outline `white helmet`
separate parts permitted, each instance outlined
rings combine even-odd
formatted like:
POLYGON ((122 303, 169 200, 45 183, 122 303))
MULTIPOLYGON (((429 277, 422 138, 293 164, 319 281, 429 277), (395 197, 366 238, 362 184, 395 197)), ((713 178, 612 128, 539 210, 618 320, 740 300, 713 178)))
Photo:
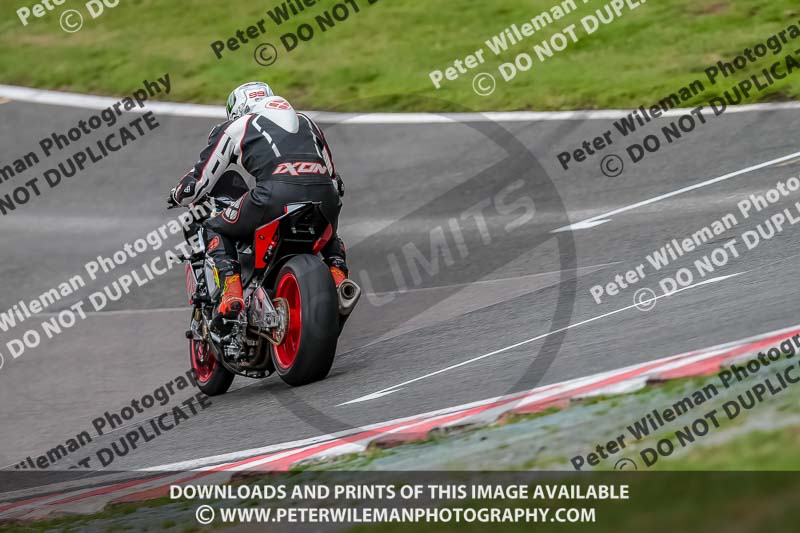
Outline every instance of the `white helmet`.
POLYGON ((229 120, 235 120, 251 112, 257 103, 269 97, 274 96, 274 93, 268 84, 261 82, 249 82, 238 87, 231 92, 227 100, 227 115, 229 120))

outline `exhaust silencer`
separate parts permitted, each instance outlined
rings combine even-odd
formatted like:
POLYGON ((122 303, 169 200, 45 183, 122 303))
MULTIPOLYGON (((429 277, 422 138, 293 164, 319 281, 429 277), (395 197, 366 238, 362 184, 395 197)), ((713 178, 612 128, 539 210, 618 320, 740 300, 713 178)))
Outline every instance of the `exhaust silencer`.
POLYGON ((349 279, 343 280, 337 288, 339 304, 339 311, 341 315, 348 316, 352 311, 360 298, 362 290, 356 283, 349 279))

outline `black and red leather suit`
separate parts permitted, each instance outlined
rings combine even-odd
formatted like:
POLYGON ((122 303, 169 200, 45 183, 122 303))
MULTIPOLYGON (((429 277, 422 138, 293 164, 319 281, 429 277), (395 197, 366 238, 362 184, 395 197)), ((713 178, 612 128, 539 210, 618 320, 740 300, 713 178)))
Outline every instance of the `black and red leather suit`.
POLYGON ((333 227, 333 236, 321 253, 329 265, 347 273, 344 245, 337 233, 339 215, 341 208, 341 183, 335 171, 329 147, 320 128, 306 115, 296 112, 286 100, 276 96, 268 98, 261 111, 224 122, 213 129, 196 165, 181 179, 173 191, 173 200, 182 205, 188 205, 208 194, 227 171, 235 169, 244 175, 249 190, 220 215, 205 222, 204 237, 209 255, 213 258, 222 280, 232 278, 238 283, 240 271, 236 242, 251 240, 257 228, 282 215, 285 204, 303 201, 319 201, 324 214, 333 227))

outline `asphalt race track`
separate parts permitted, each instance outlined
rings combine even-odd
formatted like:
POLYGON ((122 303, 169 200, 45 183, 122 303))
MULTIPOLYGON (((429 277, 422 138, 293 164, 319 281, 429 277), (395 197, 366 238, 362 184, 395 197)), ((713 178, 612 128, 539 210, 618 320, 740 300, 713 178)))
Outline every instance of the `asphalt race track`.
MULTIPOLYGON (((332 374, 323 382, 292 390, 276 377, 258 381, 236 378, 232 391, 165 434, 113 462, 113 470, 145 468, 210 457, 330 433, 592 374, 795 325, 797 304, 792 291, 800 248, 791 226, 750 252, 741 244, 741 254, 688 289, 656 301, 648 312, 632 306, 636 288, 658 289, 658 281, 682 268, 800 199, 800 191, 744 221, 735 204, 800 173, 800 156, 639 206, 634 204, 799 152, 795 132, 800 126, 800 109, 770 109, 722 115, 613 178, 602 175, 597 157, 564 172, 555 155, 611 129, 611 120, 573 119, 502 123, 323 124, 347 188, 340 232, 347 241, 355 280, 370 281, 372 294, 364 298, 344 331, 332 374), (589 290, 647 261, 644 257, 671 240, 686 238, 728 213, 736 213, 740 225, 655 274, 648 265, 646 279, 597 305, 589 290), (416 250, 430 260, 432 244, 444 237, 449 257, 440 246, 438 269, 411 268, 406 260, 416 250), (558 234, 551 230, 630 206, 601 225, 558 234)), ((156 279, 13 360, 5 343, 24 334, 25 326, 0 334, 0 352, 5 360, 0 372, 0 466, 10 466, 45 452, 88 429, 105 408, 116 412, 187 371, 189 362, 184 332, 189 317, 181 266, 156 279)), ((195 161, 214 120, 156 115, 160 126, 120 150, 0 219, 0 313, 21 300, 30 300, 83 270, 85 263, 148 234, 179 213, 165 210, 164 197, 178 177, 195 161)), ((35 149, 40 138, 70 128, 93 111, 12 101, 0 105, 1 161, 5 165, 35 149)), ((161 253, 163 249, 137 257, 25 323, 31 328, 161 253)), ((0 197, 72 153, 72 146, 0 185, 0 197)), ((121 436, 116 430, 56 464, 65 468, 121 436)), ((175 406, 175 399, 165 407, 154 407, 133 420, 138 424, 175 406)), ((75 143, 75 151, 101 136, 95 134, 75 143)), ((621 141, 606 152, 625 155, 621 141)), ((187 388, 176 397, 181 402, 195 393, 187 388)), ((121 124, 139 116, 124 115, 121 124)))

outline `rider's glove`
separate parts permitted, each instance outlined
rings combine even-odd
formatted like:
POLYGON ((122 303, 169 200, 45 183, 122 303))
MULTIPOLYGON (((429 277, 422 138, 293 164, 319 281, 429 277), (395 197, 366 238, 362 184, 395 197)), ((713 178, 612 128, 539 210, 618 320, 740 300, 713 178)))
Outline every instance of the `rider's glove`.
POLYGON ((343 197, 345 193, 345 188, 344 183, 341 177, 337 172, 334 176, 334 178, 336 181, 338 193, 340 197, 343 197))
POLYGON ((167 203, 169 208, 172 208, 180 206, 180 204, 177 199, 176 197, 177 191, 177 187, 175 187, 171 190, 168 200, 167 198, 167 203))
POLYGON ((189 171, 180 179, 178 183, 171 191, 170 197, 175 204, 180 205, 184 205, 187 200, 193 201, 195 196, 197 181, 194 177, 192 171, 189 171))

